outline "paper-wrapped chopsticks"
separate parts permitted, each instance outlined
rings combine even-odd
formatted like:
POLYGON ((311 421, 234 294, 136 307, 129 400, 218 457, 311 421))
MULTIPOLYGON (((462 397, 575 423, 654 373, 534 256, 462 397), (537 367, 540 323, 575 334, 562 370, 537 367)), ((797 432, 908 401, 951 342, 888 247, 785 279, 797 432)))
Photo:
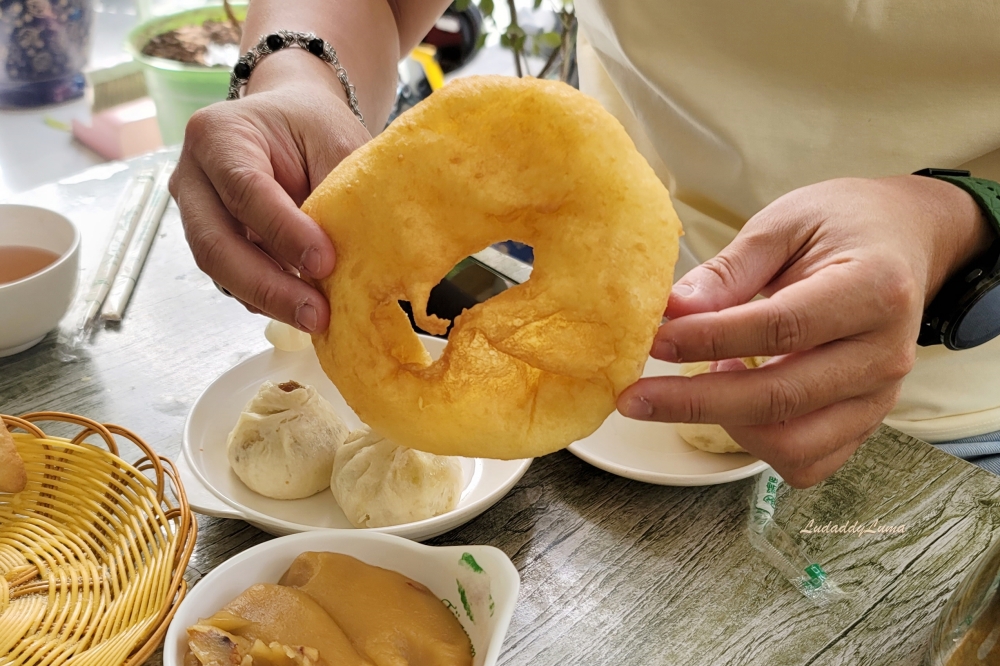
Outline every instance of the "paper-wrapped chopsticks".
POLYGON ((162 217, 170 199, 168 188, 169 179, 175 164, 167 161, 161 168, 157 176, 147 203, 136 227, 134 235, 122 262, 110 291, 101 309, 101 320, 117 322, 121 320, 158 228, 162 217))
POLYGON ((166 162, 157 170, 150 168, 141 170, 130 182, 123 196, 103 259, 85 296, 77 300, 72 309, 69 320, 72 324, 60 333, 61 352, 65 360, 74 360, 81 344, 89 339, 100 314, 107 313, 103 318, 115 321, 120 319, 159 225, 160 220, 169 201, 168 180, 176 163, 166 162))

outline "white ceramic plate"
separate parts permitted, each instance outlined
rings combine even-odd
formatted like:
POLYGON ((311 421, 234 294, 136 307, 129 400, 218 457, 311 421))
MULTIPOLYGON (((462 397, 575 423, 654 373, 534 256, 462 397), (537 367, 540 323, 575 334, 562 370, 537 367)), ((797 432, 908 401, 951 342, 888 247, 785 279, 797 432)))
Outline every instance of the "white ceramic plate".
MULTIPOLYGON (((290 380, 314 386, 353 430, 362 424, 324 373, 311 347, 302 352, 284 352, 272 349, 245 360, 222 375, 206 389, 193 406, 184 429, 183 451, 188 466, 199 482, 243 519, 271 534, 280 535, 319 529, 353 529, 329 490, 301 500, 273 500, 253 492, 243 484, 229 466, 226 451, 227 436, 236 423, 242 409, 265 380, 280 382, 290 380)), ((366 529, 424 541, 453 529, 471 520, 499 501, 524 474, 532 460, 505 461, 485 459, 463 459, 465 485, 457 508, 443 515, 421 521, 396 526, 366 529)), ((435 338, 420 336, 434 357, 443 349, 445 341, 435 338)), ((209 514, 226 515, 206 508, 209 514)))
POLYGON ((516 603, 519 587, 519 575, 511 561, 501 550, 488 546, 429 547, 393 536, 374 533, 369 530, 311 532, 282 537, 249 549, 223 563, 195 585, 180 606, 168 629, 164 644, 164 666, 183 666, 186 649, 186 629, 202 618, 209 617, 254 583, 276 583, 299 554, 312 551, 344 553, 372 565, 396 571, 425 585, 453 609, 470 638, 475 650, 474 666, 493 666, 497 661, 516 603), (464 607, 458 591, 459 583, 464 588, 469 608, 464 607))
MULTIPOLYGON (((641 421, 625 418, 616 410, 594 434, 571 445, 568 449, 578 457, 599 468, 623 477, 654 484, 680 486, 699 486, 725 483, 755 475, 766 468, 767 464, 748 454, 717 454, 700 451, 684 442, 671 424, 641 421)), ((679 374, 680 365, 649 359, 643 373, 644 378, 679 374)))

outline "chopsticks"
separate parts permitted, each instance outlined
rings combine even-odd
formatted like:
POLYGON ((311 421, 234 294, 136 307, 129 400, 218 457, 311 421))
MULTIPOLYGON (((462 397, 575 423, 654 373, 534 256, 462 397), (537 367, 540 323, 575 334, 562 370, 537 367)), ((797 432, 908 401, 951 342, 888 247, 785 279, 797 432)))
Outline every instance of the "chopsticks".
POLYGON ((60 333, 60 341, 69 358, 75 358, 75 350, 91 336, 98 321, 120 322, 170 199, 168 188, 169 178, 177 163, 167 160, 156 170, 148 168, 142 170, 129 182, 117 211, 115 223, 104 256, 85 297, 75 303, 72 314, 73 327, 60 333))
POLYGON ((168 161, 162 165, 137 225, 131 243, 100 312, 101 319, 105 321, 120 322, 145 261, 163 215, 170 200, 168 185, 175 163, 168 161))

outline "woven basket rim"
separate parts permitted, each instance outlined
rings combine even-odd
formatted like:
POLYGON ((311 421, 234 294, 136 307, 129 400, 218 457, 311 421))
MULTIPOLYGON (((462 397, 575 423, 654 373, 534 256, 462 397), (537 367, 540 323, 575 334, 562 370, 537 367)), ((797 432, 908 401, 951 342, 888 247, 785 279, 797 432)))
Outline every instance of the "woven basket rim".
MULTIPOLYGON (((176 466, 168 457, 156 453, 150 445, 129 429, 113 424, 103 424, 79 415, 53 411, 40 411, 17 416, 0 415, 20 447, 36 445, 39 449, 26 455, 37 457, 44 452, 45 467, 66 475, 68 467, 74 460, 91 465, 104 460, 112 480, 106 487, 111 506, 123 507, 149 519, 151 524, 169 528, 166 537, 154 530, 157 539, 143 543, 143 548, 162 552, 160 541, 168 542, 172 551, 162 603, 153 616, 149 613, 130 624, 147 623, 145 634, 135 643, 123 664, 127 666, 142 664, 158 648, 175 613, 188 590, 184 577, 196 542, 197 526, 176 466), (60 422, 81 427, 73 438, 48 436, 38 424, 44 422, 60 422), (116 478, 142 489, 139 498, 148 506, 145 510, 128 499, 117 486, 116 478), (141 451, 138 461, 131 463, 121 457, 116 437, 128 440, 141 451)), ((30 566, 34 571, 21 572, 5 582, 0 573, 0 583, 10 587, 12 597, 49 591, 49 602, 53 599, 51 581, 30 583, 43 573, 38 566, 30 566)), ((73 660, 74 651, 47 663, 55 665, 73 660)), ((95 514, 94 530, 105 533, 99 514, 95 514)), ((107 642, 106 637, 85 647, 89 651, 107 642)), ((5 503, 21 495, 0 495, 0 502, 5 503)), ((55 533, 61 532, 59 522, 48 517, 55 533)), ((30 519, 37 523, 45 511, 37 510, 30 519)), ((136 584, 133 576, 127 579, 127 585, 136 584)), ((103 618, 95 616, 90 623, 99 623, 103 618)), ((47 506, 36 499, 34 506, 47 506)), ((53 485, 42 484, 43 488, 58 488, 53 485)), ((0 604, 0 618, 5 609, 0 604)), ((15 519, 12 525, 24 523, 15 519)), ((153 565, 147 562, 143 570, 153 565)), ((111 637, 122 635, 120 630, 111 637)), ((99 578, 92 583, 96 588, 99 578)))

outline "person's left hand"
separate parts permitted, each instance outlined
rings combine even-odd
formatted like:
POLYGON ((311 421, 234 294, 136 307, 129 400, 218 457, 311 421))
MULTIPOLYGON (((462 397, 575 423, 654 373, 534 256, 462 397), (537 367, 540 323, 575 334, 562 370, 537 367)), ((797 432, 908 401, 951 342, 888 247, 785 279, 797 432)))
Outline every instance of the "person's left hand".
POLYGON ((831 475, 876 430, 899 396, 902 381, 913 365, 922 312, 949 274, 987 247, 990 232, 972 198, 956 186, 930 178, 907 176, 877 180, 839 179, 802 188, 780 198, 751 219, 726 250, 681 278, 671 293, 666 322, 653 341, 652 357, 673 362, 723 360, 751 356, 776 356, 758 370, 725 372, 744 367, 738 362, 719 363, 718 371, 693 377, 644 378, 622 393, 617 404, 624 415, 648 420, 721 424, 742 447, 770 464, 793 487, 808 487, 831 475))

